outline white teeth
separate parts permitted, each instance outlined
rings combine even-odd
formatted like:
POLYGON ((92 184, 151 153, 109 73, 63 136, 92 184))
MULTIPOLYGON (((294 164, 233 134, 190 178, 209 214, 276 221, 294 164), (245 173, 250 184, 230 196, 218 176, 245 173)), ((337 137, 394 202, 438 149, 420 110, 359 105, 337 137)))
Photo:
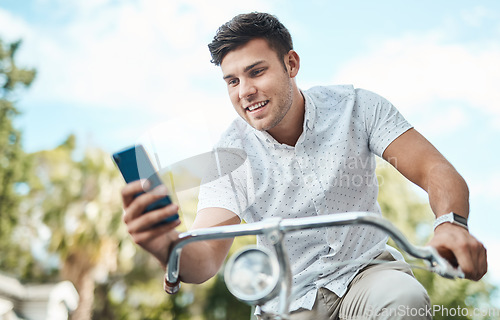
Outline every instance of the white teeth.
POLYGON ((258 103, 249 107, 248 108, 249 111, 252 111, 265 105, 266 104, 268 103, 266 102, 262 102, 258 103))

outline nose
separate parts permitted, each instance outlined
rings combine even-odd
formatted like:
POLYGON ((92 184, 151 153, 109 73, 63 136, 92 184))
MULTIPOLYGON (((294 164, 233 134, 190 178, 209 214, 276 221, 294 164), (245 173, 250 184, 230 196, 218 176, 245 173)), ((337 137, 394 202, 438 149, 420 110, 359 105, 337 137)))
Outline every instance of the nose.
POLYGON ((252 80, 240 80, 239 89, 239 98, 242 99, 247 99, 253 95, 257 92, 257 90, 252 80))

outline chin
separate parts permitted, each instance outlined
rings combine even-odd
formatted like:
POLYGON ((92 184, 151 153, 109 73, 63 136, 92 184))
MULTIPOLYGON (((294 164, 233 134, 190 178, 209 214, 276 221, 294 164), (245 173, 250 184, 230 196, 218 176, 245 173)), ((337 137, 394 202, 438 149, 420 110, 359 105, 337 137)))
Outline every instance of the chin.
POLYGON ((270 129, 274 126, 269 122, 269 119, 261 119, 255 122, 254 123, 254 128, 261 131, 265 131, 270 129))

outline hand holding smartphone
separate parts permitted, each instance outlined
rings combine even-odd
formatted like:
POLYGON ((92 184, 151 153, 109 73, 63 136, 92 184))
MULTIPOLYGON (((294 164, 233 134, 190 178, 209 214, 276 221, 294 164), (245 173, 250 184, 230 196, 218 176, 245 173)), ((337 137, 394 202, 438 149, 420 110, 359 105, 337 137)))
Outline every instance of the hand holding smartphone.
MULTIPOLYGON (((146 179, 149 181, 151 190, 163 184, 160 177, 154 167, 146 151, 142 145, 134 145, 136 146, 129 147, 113 154, 112 158, 119 169, 127 184, 128 183, 142 179, 146 179)), ((166 206, 172 203, 170 198, 168 195, 154 202, 147 206, 143 213, 158 209, 166 206)), ((170 223, 178 219, 180 215, 176 214, 163 220, 160 224, 170 223)), ((144 193, 144 192, 135 195, 138 196, 144 193)))

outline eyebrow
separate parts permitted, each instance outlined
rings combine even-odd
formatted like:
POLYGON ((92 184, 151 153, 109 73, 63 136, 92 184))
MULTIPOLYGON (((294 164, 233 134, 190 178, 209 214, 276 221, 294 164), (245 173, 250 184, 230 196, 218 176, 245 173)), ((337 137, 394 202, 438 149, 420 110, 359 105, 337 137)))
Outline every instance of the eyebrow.
MULTIPOLYGON (((262 60, 258 60, 260 61, 255 62, 248 66, 243 69, 243 70, 245 73, 262 63, 266 61, 262 60)), ((231 74, 227 75, 222 78, 225 80, 234 76, 231 74)))

